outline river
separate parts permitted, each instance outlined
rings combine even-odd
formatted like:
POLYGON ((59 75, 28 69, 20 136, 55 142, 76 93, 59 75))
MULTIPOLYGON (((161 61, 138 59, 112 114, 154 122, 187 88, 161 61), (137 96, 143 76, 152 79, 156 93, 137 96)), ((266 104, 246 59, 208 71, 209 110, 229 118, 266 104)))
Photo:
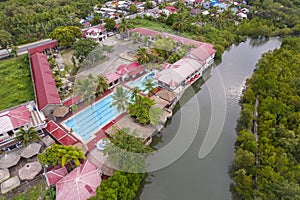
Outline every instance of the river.
POLYGON ((256 64, 263 53, 280 47, 281 41, 276 38, 272 38, 267 41, 253 40, 248 40, 242 43, 237 46, 233 45, 228 51, 224 52, 221 63, 207 71, 204 77, 205 80, 203 84, 198 80, 184 95, 180 104, 175 107, 173 116, 168 122, 162 132, 154 138, 153 146, 158 149, 165 147, 174 139, 177 134, 189 136, 195 131, 195 137, 187 149, 180 158, 167 167, 149 173, 136 199, 147 200, 181 200, 185 199, 192 200, 226 200, 231 199, 231 194, 229 190, 231 180, 228 174, 228 168, 232 161, 234 150, 234 144, 236 136, 235 129, 240 110, 240 106, 238 103, 246 79, 251 76, 256 64), (200 148, 202 149, 202 156, 198 157, 200 148), (196 123, 197 129, 191 128, 196 123), (200 113, 199 118, 194 113, 200 113), (224 105, 224 110, 222 110, 222 106, 218 105, 224 105), (221 119, 224 113, 224 120, 221 119), (213 118, 218 118, 215 122, 213 118))

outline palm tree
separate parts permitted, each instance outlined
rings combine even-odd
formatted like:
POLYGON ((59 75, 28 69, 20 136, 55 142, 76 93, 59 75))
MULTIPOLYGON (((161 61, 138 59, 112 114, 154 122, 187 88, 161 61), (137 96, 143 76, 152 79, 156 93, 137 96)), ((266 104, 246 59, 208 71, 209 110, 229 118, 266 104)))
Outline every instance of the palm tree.
POLYGON ((184 31, 188 25, 188 15, 185 13, 181 13, 183 14, 179 14, 176 21, 174 22, 173 27, 176 31, 177 30, 181 32, 185 32, 184 31))
POLYGON ((144 36, 143 39, 143 45, 146 47, 148 47, 149 40, 148 36, 144 36))
POLYGON ((146 48, 140 48, 137 53, 137 62, 140 64, 145 64, 150 62, 151 60, 151 54, 148 53, 146 48))
POLYGON ((97 90, 96 94, 99 96, 105 92, 109 87, 109 85, 106 79, 101 75, 100 74, 97 78, 97 88, 96 92, 97 90))
POLYGON ((58 157, 61 158, 61 165, 63 166, 73 160, 76 166, 79 166, 80 164, 79 158, 80 159, 85 159, 85 155, 84 154, 80 148, 77 148, 73 146, 62 146, 61 144, 61 148, 58 151, 58 157))
POLYGON ((28 146, 29 143, 36 140, 40 139, 40 138, 37 131, 34 127, 31 127, 27 130, 22 129, 24 128, 20 128, 16 134, 17 134, 16 139, 18 140, 22 140, 23 142, 24 147, 28 146))
POLYGON ((115 93, 112 95, 113 101, 111 105, 111 107, 116 106, 117 106, 117 110, 120 111, 126 111, 127 108, 129 104, 128 97, 129 92, 128 91, 123 89, 123 87, 119 86, 118 88, 117 86, 115 93))
POLYGON ((121 20, 121 23, 120 21, 118 29, 120 33, 127 32, 127 38, 129 38, 129 31, 130 25, 127 20, 123 17, 121 20))
POLYGON ((131 37, 133 43, 138 43, 140 41, 140 37, 138 33, 133 33, 131 37))
POLYGON ((95 98, 95 94, 96 84, 94 77, 91 75, 93 74, 89 74, 87 78, 82 80, 77 80, 74 86, 74 90, 75 94, 80 94, 83 96, 80 98, 84 99, 87 99, 88 103, 89 102, 95 98))
POLYGON ((135 100, 137 95, 141 92, 141 89, 137 86, 135 87, 134 87, 130 98, 132 102, 134 100, 135 100))
POLYGON ((142 84, 144 85, 145 89, 144 88, 143 92, 148 91, 148 96, 151 92, 152 94, 152 92, 155 87, 155 86, 152 80, 150 79, 146 79, 142 84))

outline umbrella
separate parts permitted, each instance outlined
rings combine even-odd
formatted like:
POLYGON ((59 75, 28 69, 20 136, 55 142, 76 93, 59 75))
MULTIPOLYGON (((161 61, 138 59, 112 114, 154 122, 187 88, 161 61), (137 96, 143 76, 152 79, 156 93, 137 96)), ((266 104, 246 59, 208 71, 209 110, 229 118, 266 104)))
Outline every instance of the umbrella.
POLYGON ((10 174, 8 169, 4 168, 5 169, 0 169, 0 184, 2 182, 10 177, 10 174))
POLYGON ((20 159, 20 155, 14 152, 13 153, 5 154, 5 155, 1 157, 0 162, 0 168, 9 168, 17 164, 20 159))
POLYGON ((63 167, 61 168, 55 168, 51 170, 46 173, 46 177, 50 186, 51 186, 57 183, 57 182, 68 174, 68 172, 66 168, 67 167, 63 167))
POLYGON ((73 146, 77 147, 75 148, 80 148, 84 154, 86 154, 88 150, 88 149, 87 145, 79 142, 77 144, 76 142, 73 146))
POLYGON ((32 143, 30 144, 22 151, 21 156, 21 157, 28 158, 29 158, 39 153, 41 146, 40 144, 36 143, 32 143))
POLYGON ((19 186, 20 185, 20 181, 18 177, 19 176, 16 176, 7 180, 1 184, 1 190, 2 194, 4 194, 19 186))
POLYGON ((47 147, 55 143, 55 141, 50 137, 52 136, 47 135, 49 136, 46 136, 43 138, 42 139, 43 142, 47 147))
POLYGON ((39 174, 39 173, 42 169, 42 167, 40 163, 38 162, 30 162, 32 163, 28 163, 20 169, 19 169, 18 173, 21 180, 32 180, 35 176, 39 174))
POLYGON ((53 111, 53 115, 56 117, 64 117, 67 113, 68 115, 69 109, 69 108, 65 106, 61 106, 57 108, 53 111))
POLYGON ((87 160, 85 163, 76 168, 66 176, 57 182, 56 187, 56 200, 85 200, 95 195, 97 187, 100 185, 101 179, 99 172, 99 171, 96 166, 87 160))

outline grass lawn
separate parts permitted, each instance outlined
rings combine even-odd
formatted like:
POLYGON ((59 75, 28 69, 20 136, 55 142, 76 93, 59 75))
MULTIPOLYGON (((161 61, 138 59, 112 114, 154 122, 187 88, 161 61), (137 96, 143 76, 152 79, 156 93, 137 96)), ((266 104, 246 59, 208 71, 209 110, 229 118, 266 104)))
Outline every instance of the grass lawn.
POLYGON ((177 31, 171 30, 173 29, 169 26, 165 24, 158 22, 150 21, 146 19, 134 19, 132 20, 133 22, 134 28, 141 27, 147 28, 161 32, 164 32, 172 34, 177 35, 188 38, 191 38, 192 35, 191 34, 186 32, 182 33, 177 31))
POLYGON ((2 60, 0 62, 0 100, 1 98, 0 110, 15 106, 17 105, 34 99, 34 93, 33 86, 31 78, 30 67, 28 62, 27 55, 23 55, 18 57, 2 60))

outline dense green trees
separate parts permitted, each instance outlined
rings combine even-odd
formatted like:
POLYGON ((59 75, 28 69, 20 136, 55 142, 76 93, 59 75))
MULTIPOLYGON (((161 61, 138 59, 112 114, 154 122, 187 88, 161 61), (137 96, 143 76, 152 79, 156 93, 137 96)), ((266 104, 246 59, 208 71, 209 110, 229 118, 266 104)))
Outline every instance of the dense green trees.
POLYGON ((98 75, 97 78, 96 82, 97 81, 96 95, 99 96, 103 94, 104 92, 108 90, 109 86, 109 85, 106 78, 101 75, 98 75))
POLYGON ((91 102, 95 99, 96 89, 96 82, 92 74, 89 74, 87 78, 78 80, 75 82, 74 89, 74 93, 77 94, 81 94, 82 96, 81 98, 85 100, 90 103, 91 102))
POLYGON ((257 65, 257 69, 251 78, 247 80, 246 84, 247 88, 244 92, 241 99, 242 107, 241 113, 237 128, 238 134, 236 141, 236 150, 231 170, 231 174, 235 183, 231 187, 233 195, 236 199, 269 199, 300 199, 299 190, 300 174, 299 165, 300 159, 299 152, 300 128, 299 124, 300 100, 300 86, 299 82, 300 78, 300 38, 287 38, 283 40, 281 48, 276 50, 272 53, 265 53, 257 65), (253 120, 256 119, 258 126, 258 139, 257 143, 253 132, 253 120), (254 107, 256 96, 258 99, 258 119, 254 117, 254 107))
POLYGON ((35 1, 25 0, 21 1, 15 0, 9 0, 0 2, 0 31, 7 31, 11 37, 11 41, 16 45, 24 43, 31 42, 47 37, 49 33, 53 31, 56 28, 62 26, 80 26, 79 22, 81 18, 85 18, 89 15, 93 8, 99 1, 95 0, 86 1, 84 0, 67 0, 69 1, 61 0, 55 0, 35 1))

